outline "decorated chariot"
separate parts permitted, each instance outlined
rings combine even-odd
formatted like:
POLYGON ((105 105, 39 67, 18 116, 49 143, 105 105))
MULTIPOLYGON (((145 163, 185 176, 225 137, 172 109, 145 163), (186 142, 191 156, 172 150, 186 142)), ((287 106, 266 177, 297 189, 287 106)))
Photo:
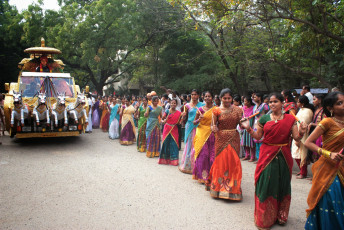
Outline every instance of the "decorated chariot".
POLYGON ((11 137, 23 138, 46 137, 77 136, 84 132, 88 122, 88 101, 84 93, 88 93, 88 87, 86 87, 85 92, 81 92, 79 86, 75 84, 74 79, 69 73, 63 73, 64 63, 60 60, 53 59, 53 54, 61 54, 60 50, 46 46, 42 37, 41 47, 33 47, 27 49, 23 52, 30 53, 30 58, 24 58, 19 64, 20 71, 17 82, 6 83, 5 88, 8 92, 6 95, 4 105, 6 124, 6 129, 9 133, 11 137))

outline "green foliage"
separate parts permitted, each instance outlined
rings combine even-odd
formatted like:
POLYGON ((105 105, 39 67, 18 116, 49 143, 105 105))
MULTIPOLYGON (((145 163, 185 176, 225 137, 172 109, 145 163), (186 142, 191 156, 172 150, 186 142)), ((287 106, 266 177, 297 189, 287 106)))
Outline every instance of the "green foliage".
POLYGON ((4 92, 4 83, 9 82, 16 80, 19 72, 17 65, 22 58, 23 48, 21 44, 22 25, 20 23, 22 16, 20 15, 15 7, 9 5, 8 0, 0 2, 0 59, 1 78, 0 79, 0 92, 4 92))
MULTIPOLYGON (((26 48, 39 45, 41 37, 45 37, 47 46, 56 47, 64 53, 59 57, 67 64, 65 70, 73 75, 80 86, 90 85, 92 90, 102 91, 103 87, 125 78, 139 85, 141 95, 154 88, 158 92, 161 85, 183 92, 189 91, 193 88, 212 91, 216 93, 223 87, 229 87, 241 94, 246 94, 250 91, 279 91, 286 88, 297 88, 306 83, 310 83, 312 87, 323 87, 342 86, 344 82, 344 60, 342 56, 344 41, 344 3, 340 1, 307 0, 293 1, 214 0, 206 1, 178 0, 58 0, 61 10, 57 11, 48 10, 44 12, 39 4, 30 5, 27 10, 20 13, 5 0, 0 3, 0 53, 0 63, 3 74, 1 80, 6 82, 16 80, 18 72, 17 64, 23 57, 27 57, 22 51, 26 48)), ((127 85, 121 91, 127 92, 127 85)))

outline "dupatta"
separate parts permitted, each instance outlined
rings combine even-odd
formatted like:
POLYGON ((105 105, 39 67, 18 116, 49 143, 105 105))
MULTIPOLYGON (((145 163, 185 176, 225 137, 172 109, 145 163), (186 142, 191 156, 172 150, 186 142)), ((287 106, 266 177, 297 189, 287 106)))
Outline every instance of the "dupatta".
MULTIPOLYGON (((168 115, 166 123, 164 127, 162 139, 162 143, 164 143, 165 140, 168 135, 170 134, 177 145, 179 148, 179 144, 178 140, 179 136, 178 129, 177 125, 180 119, 181 113, 181 112, 177 110, 172 114, 170 114, 168 115)), ((169 112, 168 110, 167 113, 169 112)))
POLYGON ((289 169, 290 175, 292 174, 293 159, 291 155, 291 148, 290 144, 291 132, 293 126, 295 122, 295 118, 291 115, 287 114, 284 114, 284 118, 276 123, 276 122, 270 120, 270 115, 264 115, 259 121, 261 125, 263 119, 269 119, 265 124, 263 128, 264 132, 264 138, 263 143, 260 150, 260 154, 257 166, 255 172, 255 185, 260 177, 260 175, 263 171, 270 163, 275 157, 278 153, 281 150, 289 169))
POLYGON ((198 126, 196 130, 196 133, 194 139, 194 145, 195 153, 194 155, 196 160, 204 145, 207 141, 212 132, 211 129, 212 115, 214 107, 205 112, 202 107, 198 110, 203 114, 203 118, 200 121, 198 126))

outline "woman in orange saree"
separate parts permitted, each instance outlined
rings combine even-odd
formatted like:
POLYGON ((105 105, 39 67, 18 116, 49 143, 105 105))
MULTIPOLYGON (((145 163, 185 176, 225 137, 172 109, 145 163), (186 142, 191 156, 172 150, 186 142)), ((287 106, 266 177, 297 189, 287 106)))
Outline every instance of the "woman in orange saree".
POLYGON ((104 132, 108 132, 109 127, 110 113, 109 104, 106 96, 104 96, 103 100, 100 104, 100 109, 102 110, 102 114, 100 122, 100 127, 103 131, 104 132))
POLYGON ((215 156, 215 138, 214 134, 211 130, 211 125, 213 110, 215 108, 213 105, 213 97, 211 93, 207 91, 204 95, 204 100, 207 104, 199 108, 194 121, 194 125, 199 124, 196 129, 196 133, 194 139, 195 159, 195 163, 193 171, 193 179, 201 183, 205 183, 214 160, 215 156))
POLYGON ((317 152, 322 156, 312 166, 313 177, 311 190, 310 190, 307 201, 310 208, 306 210, 307 214, 307 219, 305 229, 344 229, 344 155, 343 151, 344 145, 344 93, 340 92, 334 92, 327 95, 324 100, 324 111, 327 117, 322 120, 305 142, 306 147, 313 151, 317 152), (322 135, 323 139, 323 144, 322 148, 316 145, 316 140, 322 135))
POLYGON ((220 94, 222 105, 213 109, 212 125, 211 127, 213 132, 215 132, 215 158, 210 170, 206 183, 206 190, 210 191, 210 195, 215 198, 234 200, 238 201, 242 200, 242 192, 241 187, 242 171, 241 162, 239 157, 240 147, 240 137, 236 128, 239 123, 242 116, 242 110, 238 107, 231 105, 232 101, 232 92, 228 89, 223 89, 220 94))
POLYGON ((287 222, 291 198, 291 178, 293 162, 291 154, 290 142, 291 134, 296 141, 301 140, 308 126, 302 122, 300 125, 300 130, 297 129, 295 118, 291 115, 282 113, 283 95, 274 92, 270 97, 269 105, 271 109, 272 113, 261 117, 258 122, 258 128, 256 132, 252 130, 247 119, 242 119, 242 125, 253 138, 260 140, 264 134, 263 143, 260 150, 260 154, 255 173, 255 205, 254 218, 256 226, 260 229, 270 229, 275 223, 284 224, 287 222))

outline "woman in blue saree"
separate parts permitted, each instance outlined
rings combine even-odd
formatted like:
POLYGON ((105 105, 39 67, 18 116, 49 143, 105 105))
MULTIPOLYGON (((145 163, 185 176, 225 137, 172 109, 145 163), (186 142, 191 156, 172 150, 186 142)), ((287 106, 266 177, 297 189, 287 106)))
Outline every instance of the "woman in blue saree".
POLYGON ((113 102, 110 106, 111 111, 110 115, 109 126, 109 138, 112 139, 118 139, 119 137, 119 117, 120 119, 119 110, 120 105, 119 102, 120 102, 119 99, 113 98, 113 102))
POLYGON ((157 157, 159 157, 160 153, 161 134, 160 133, 160 122, 162 110, 162 106, 158 106, 159 100, 160 99, 156 96, 155 95, 152 99, 152 105, 149 105, 148 108, 145 113, 145 117, 148 117, 146 129, 146 138, 147 142, 146 149, 147 149, 146 156, 150 158, 157 157))
POLYGON ((187 115, 187 121, 185 127, 185 133, 184 142, 186 139, 184 150, 181 161, 180 160, 179 170, 184 173, 192 174, 194 167, 194 163, 195 161, 194 156, 195 152, 194 147, 194 143, 193 143, 196 131, 198 124, 194 124, 193 122, 195 118, 197 112, 200 107, 204 105, 204 104, 198 101, 199 97, 199 92, 195 89, 193 89, 191 95, 191 102, 186 104, 184 107, 183 117, 185 119, 187 115))

